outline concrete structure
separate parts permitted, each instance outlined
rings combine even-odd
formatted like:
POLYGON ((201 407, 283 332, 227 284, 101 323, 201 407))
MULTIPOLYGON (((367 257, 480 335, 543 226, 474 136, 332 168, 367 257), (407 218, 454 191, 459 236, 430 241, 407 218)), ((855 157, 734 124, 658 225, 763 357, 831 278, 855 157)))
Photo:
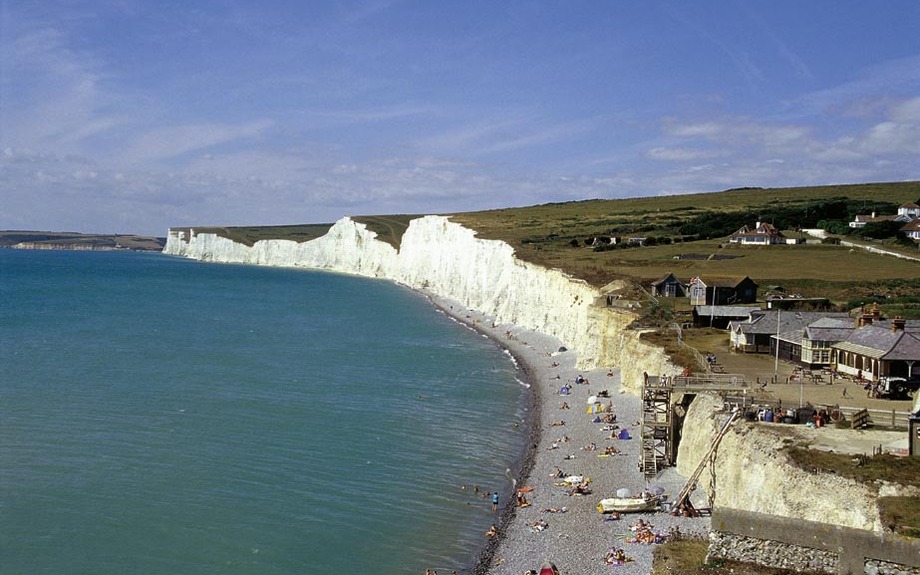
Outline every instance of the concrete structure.
MULTIPOLYGON (((709 558, 726 558, 796 571, 822 572, 831 575, 861 575, 865 573, 920 573, 920 540, 908 540, 894 535, 847 528, 814 521, 786 518, 728 508, 714 508, 712 518, 712 532, 710 539, 709 558)), ((814 511, 820 517, 820 506, 814 511)))

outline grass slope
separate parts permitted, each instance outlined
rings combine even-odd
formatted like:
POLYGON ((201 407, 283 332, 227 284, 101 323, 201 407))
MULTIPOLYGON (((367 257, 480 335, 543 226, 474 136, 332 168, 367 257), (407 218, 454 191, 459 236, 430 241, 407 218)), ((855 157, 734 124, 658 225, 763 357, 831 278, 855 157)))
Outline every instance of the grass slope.
MULTIPOLYGON (((920 199, 920 181, 770 189, 750 188, 713 193, 609 200, 589 200, 475 212, 449 214, 451 220, 475 230, 480 238, 501 240, 514 247, 518 258, 546 267, 560 269, 599 288, 617 279, 643 285, 672 272, 685 282, 694 276, 715 277, 752 277, 760 286, 781 285, 787 293, 826 297, 838 304, 851 306, 883 298, 892 306, 889 312, 920 318, 920 263, 870 254, 860 249, 818 244, 758 247, 729 244, 724 236, 741 225, 764 221, 782 222, 794 228, 814 224, 815 215, 833 207, 838 221, 845 221, 855 213, 895 209, 899 204, 920 199), (655 237, 660 245, 601 251, 585 245, 585 240, 595 236, 628 238, 632 236, 655 237), (701 233, 684 234, 689 229, 719 230, 723 235, 700 240, 701 233)), ((211 231, 250 246, 260 239, 287 239, 306 242, 327 233, 331 223, 287 226, 219 228, 195 228, 200 232, 211 231)), ((377 235, 378 239, 398 248, 413 215, 353 216, 377 235)))

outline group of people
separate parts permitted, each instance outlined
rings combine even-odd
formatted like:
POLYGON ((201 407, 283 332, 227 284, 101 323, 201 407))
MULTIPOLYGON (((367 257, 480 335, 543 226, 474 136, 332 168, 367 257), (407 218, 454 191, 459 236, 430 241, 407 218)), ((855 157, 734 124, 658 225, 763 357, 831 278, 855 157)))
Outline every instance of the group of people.
POLYGON ((689 499, 685 499, 678 504, 675 508, 671 510, 671 515, 683 517, 699 517, 701 514, 692 504, 689 499))
POLYGON ((627 556, 625 552, 621 547, 616 549, 612 548, 605 553, 604 562, 607 565, 621 565, 633 561, 633 559, 627 556))
POLYGON ((654 544, 661 543, 668 540, 668 534, 659 533, 654 531, 654 527, 640 518, 638 522, 630 527, 630 531, 635 534, 625 540, 629 543, 646 544, 654 544))

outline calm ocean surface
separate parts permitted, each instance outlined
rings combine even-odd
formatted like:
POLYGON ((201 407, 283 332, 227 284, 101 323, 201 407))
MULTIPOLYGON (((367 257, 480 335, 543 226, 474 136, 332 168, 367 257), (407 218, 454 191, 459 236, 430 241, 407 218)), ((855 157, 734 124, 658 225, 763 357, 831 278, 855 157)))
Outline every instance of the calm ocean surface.
POLYGON ((484 542, 483 532, 493 520, 488 502, 458 487, 465 483, 510 492, 506 468, 514 465, 526 438, 512 423, 523 418, 526 390, 511 359, 491 342, 435 312, 426 299, 390 283, 316 272, 200 263, 156 254, 18 251, 0 250, 0 574, 187 574, 420 573, 430 566, 443 574, 469 567, 484 542))

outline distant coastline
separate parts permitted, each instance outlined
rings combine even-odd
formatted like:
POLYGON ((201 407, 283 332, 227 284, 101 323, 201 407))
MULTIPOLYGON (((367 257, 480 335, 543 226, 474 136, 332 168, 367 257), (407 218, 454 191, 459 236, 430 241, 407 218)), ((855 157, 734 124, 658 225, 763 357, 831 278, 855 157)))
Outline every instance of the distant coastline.
POLYGON ((31 250, 111 251, 162 251, 166 243, 166 237, 154 237, 129 234, 88 234, 69 232, 24 231, 11 230, 13 231, 0 231, 0 248, 31 250))

